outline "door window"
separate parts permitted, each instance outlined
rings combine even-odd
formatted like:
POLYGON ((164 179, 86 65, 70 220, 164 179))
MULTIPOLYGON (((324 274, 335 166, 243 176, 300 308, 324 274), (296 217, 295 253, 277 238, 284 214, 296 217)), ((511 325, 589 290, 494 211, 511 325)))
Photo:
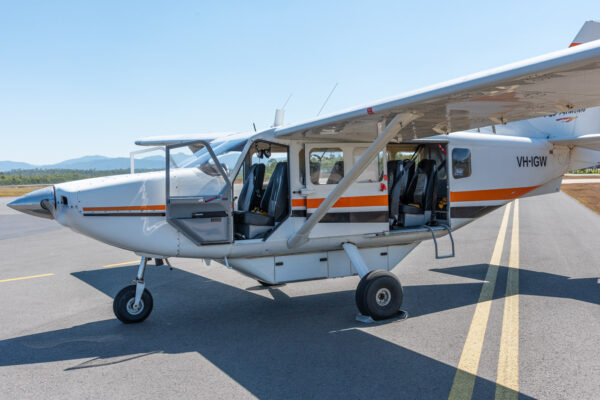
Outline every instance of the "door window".
POLYGON ((344 177, 344 167, 343 150, 338 148, 315 148, 310 151, 309 162, 311 184, 315 185, 336 184, 344 177))

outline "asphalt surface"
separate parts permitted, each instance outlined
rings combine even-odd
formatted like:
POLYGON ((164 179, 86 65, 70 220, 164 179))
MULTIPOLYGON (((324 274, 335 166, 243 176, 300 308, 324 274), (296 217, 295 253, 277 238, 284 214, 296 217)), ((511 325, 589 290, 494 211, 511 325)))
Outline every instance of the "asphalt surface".
MULTIPOLYGON (((123 325, 112 314, 112 297, 135 277, 136 266, 102 267, 137 259, 132 253, 104 245, 65 229, 54 222, 12 212, 4 206, 9 199, 0 199, 0 252, 5 260, 0 268, 0 397, 8 399, 82 398, 404 398, 448 398, 472 321, 505 210, 499 209, 454 233, 458 252, 454 259, 434 260, 432 243, 422 243, 394 271, 403 283, 405 299, 403 307, 409 314, 409 319, 367 326, 355 321, 354 291, 358 277, 298 283, 269 289, 218 264, 205 265, 201 260, 172 259, 175 270, 151 266, 145 279, 154 299, 154 309, 147 321, 136 325, 123 325), (23 280, 6 280, 44 274, 54 274, 23 280)), ((600 217, 563 193, 519 200, 518 336, 510 354, 517 356, 518 398, 597 398, 600 391, 600 266, 600 217)), ((472 398, 492 398, 497 389, 499 354, 506 322, 505 293, 509 271, 513 219, 511 213, 487 323, 472 398)), ((449 246, 444 238, 440 246, 449 246)))

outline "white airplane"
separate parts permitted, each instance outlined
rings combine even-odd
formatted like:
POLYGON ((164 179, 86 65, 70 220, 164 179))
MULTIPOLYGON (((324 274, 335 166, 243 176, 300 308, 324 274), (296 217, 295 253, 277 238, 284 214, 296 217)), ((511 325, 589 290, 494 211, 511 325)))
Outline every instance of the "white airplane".
POLYGON ((438 255, 437 239, 455 230, 514 199, 559 191, 563 173, 600 163, 600 108, 589 108, 600 106, 600 40, 588 42, 589 30, 593 39, 600 38, 598 24, 588 21, 575 41, 581 45, 415 91, 397 97, 293 125, 280 125, 282 113, 276 113, 276 126, 256 133, 222 134, 145 138, 135 143, 145 146, 165 146, 167 170, 83 180, 54 185, 16 199, 8 206, 26 213, 55 220, 77 232, 122 249, 131 250, 141 257, 135 284, 124 288, 115 296, 113 306, 116 317, 126 323, 140 322, 150 314, 154 302, 143 281, 147 263, 153 257, 159 266, 171 256, 214 260, 268 285, 307 280, 360 275, 355 300, 360 313, 377 321, 398 315, 403 297, 401 283, 390 271, 423 240, 434 239, 436 258, 454 256, 454 241, 450 254, 438 255), (191 149, 194 156, 178 167, 171 167, 172 152, 183 147, 191 149))

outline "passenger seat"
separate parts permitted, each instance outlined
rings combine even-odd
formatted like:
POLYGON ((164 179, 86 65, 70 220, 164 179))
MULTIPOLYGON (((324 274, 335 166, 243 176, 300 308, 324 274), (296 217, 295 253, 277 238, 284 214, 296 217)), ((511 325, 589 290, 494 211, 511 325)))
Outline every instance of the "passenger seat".
POLYGON ((413 178, 410 183, 402 204, 400 208, 400 222, 404 227, 424 225, 432 220, 432 213, 437 190, 437 173, 436 162, 433 160, 422 160, 419 164, 413 178))
POLYGON ((391 222, 393 226, 399 222, 399 216, 401 212, 400 205, 404 197, 406 197, 406 192, 415 171, 415 164, 413 160, 404 159, 406 160, 397 160, 388 162, 389 197, 389 209, 391 222))
POLYGON ((344 176, 344 165, 343 161, 337 161, 332 168, 331 172, 327 180, 326 184, 335 184, 339 183, 344 176))

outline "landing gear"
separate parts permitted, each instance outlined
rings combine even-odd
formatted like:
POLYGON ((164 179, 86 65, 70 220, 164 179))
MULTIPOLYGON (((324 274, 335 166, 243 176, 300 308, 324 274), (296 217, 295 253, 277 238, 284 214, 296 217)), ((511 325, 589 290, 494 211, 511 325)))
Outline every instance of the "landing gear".
POLYGON ((401 284, 394 274, 383 270, 375 270, 362 277, 356 290, 355 297, 357 306, 361 314, 369 316, 374 320, 384 320, 398 315, 402 304, 403 294, 401 284))
POLYGON ((401 284, 395 275, 385 270, 376 270, 370 271, 363 259, 357 247, 351 243, 343 243, 343 247, 351 262, 361 279, 357 287, 355 294, 356 304, 362 316, 368 316, 375 321, 387 319, 401 314, 400 306, 402 305, 403 295, 401 284))
POLYGON ((148 317, 153 307, 153 300, 149 291, 145 287, 144 276, 148 258, 142 257, 140 263, 136 279, 134 281, 135 285, 131 285, 124 288, 115 296, 113 304, 113 310, 117 318, 124 323, 134 323, 143 321, 148 317))
POLYGON ((113 310, 117 318, 124 323, 134 323, 143 321, 148 317, 153 307, 153 299, 150 293, 147 289, 144 289, 137 307, 135 306, 136 292, 136 285, 131 285, 122 289, 115 298, 113 304, 113 310))

